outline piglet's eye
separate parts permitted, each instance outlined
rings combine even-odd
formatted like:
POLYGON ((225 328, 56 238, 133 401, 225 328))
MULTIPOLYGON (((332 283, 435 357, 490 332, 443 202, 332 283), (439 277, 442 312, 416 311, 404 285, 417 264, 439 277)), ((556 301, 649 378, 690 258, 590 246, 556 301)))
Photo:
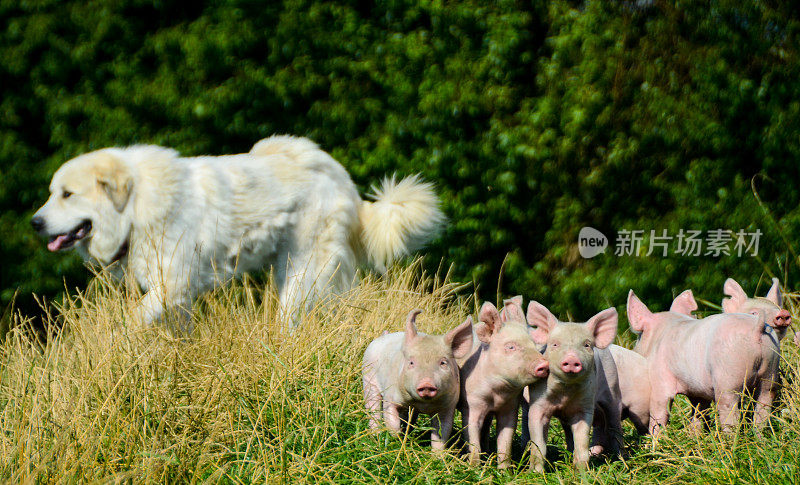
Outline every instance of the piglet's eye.
POLYGON ((505 345, 505 349, 508 351, 515 351, 517 348, 517 344, 512 342, 513 343, 508 343, 505 345))
POLYGON ((585 342, 584 345, 585 348, 590 348, 591 346, 592 345, 588 342, 585 342))
POLYGON ((64 199, 68 199, 73 193, 67 190, 63 190, 62 194, 62 198, 64 199))
POLYGON ((447 359, 442 358, 440 362, 440 366, 444 366, 443 367, 448 365, 448 363, 447 359))
POLYGON ((411 367, 412 367, 416 364, 415 363, 414 359, 410 359, 408 362, 408 366, 411 367))

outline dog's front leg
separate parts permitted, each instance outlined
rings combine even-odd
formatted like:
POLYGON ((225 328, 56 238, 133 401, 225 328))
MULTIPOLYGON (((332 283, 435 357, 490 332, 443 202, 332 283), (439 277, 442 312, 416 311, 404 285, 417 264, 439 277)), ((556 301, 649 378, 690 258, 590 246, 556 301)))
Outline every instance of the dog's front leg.
POLYGON ((188 296, 184 296, 166 301, 163 288, 159 287, 154 287, 147 291, 136 310, 138 320, 148 325, 165 320, 165 314, 168 309, 171 316, 174 314, 176 326, 173 330, 177 330, 178 334, 187 335, 192 332, 191 312, 191 300, 188 296))
POLYGON ((157 287, 153 287, 148 290, 140 302, 136 309, 136 315, 137 319, 147 325, 149 325, 161 319, 164 313, 164 292, 163 288, 157 287))

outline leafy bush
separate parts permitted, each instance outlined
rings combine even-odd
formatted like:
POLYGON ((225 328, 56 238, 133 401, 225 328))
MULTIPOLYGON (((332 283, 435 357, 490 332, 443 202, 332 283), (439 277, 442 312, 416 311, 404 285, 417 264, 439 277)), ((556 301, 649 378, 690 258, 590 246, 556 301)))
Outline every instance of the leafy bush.
POLYGON ((500 293, 535 297, 561 314, 584 318, 604 305, 621 304, 631 286, 653 306, 665 306, 673 294, 688 287, 716 303, 725 277, 735 276, 752 292, 764 275, 775 274, 794 282, 798 271, 794 242, 800 232, 799 192, 793 183, 800 175, 798 34, 800 14, 796 5, 754 1, 616 2, 532 1, 454 2, 252 1, 195 2, 126 0, 1 2, 0 77, 4 80, 0 102, 0 265, 0 303, 8 305, 16 291, 19 308, 33 310, 32 292, 52 297, 66 288, 84 287, 87 274, 76 257, 48 254, 28 225, 29 214, 46 199, 48 178, 63 161, 85 151, 112 145, 153 143, 171 146, 186 155, 238 153, 272 132, 310 136, 346 166, 362 189, 386 174, 421 172, 438 186, 450 221, 442 237, 427 250, 429 268, 452 264, 455 278, 474 282, 480 295, 493 298, 503 265, 500 293), (763 231, 758 257, 613 256, 608 253, 587 261, 578 255, 577 234, 583 225, 598 228, 614 242, 620 230, 667 231, 720 229, 763 231), (756 188, 764 204, 759 206, 750 185, 756 188))

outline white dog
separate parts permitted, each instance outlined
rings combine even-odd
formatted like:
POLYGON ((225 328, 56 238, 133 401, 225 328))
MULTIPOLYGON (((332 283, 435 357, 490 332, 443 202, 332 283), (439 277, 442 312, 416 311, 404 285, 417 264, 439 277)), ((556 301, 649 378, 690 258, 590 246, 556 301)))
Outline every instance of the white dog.
POLYGON ((433 187, 413 175, 398 182, 388 178, 372 195, 374 202, 363 201, 344 168, 309 139, 275 135, 256 143, 248 154, 183 158, 174 150, 156 146, 138 146, 103 149, 79 156, 63 164, 52 177, 49 200, 33 215, 32 226, 50 240, 46 247, 53 252, 76 247, 84 256, 107 266, 126 267, 146 293, 140 306, 142 318, 149 323, 160 318, 167 307, 178 307, 188 312, 195 296, 240 273, 272 267, 283 310, 296 322, 298 311, 326 293, 345 290, 353 284, 357 266, 365 264, 383 272, 391 261, 421 247, 434 236, 444 221, 433 187))

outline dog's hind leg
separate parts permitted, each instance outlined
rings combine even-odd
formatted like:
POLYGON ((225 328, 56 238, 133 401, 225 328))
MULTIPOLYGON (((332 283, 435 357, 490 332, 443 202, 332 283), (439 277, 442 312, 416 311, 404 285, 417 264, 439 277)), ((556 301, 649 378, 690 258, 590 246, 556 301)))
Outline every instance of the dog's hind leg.
POLYGON ((304 311, 314 303, 329 294, 349 289, 354 283, 356 259, 352 245, 354 210, 348 210, 347 201, 339 200, 327 208, 328 216, 306 220, 297 230, 292 249, 288 250, 283 265, 285 270, 283 282, 276 278, 283 314, 294 328, 300 321, 300 312, 304 311))
POLYGON ((291 254, 286 254, 278 264, 273 275, 278 293, 280 306, 279 311, 279 317, 281 324, 291 329, 300 324, 301 316, 300 312, 304 310, 310 300, 310 286, 306 282, 309 263, 309 256, 300 252, 295 252, 291 254))
POLYGON ((290 329, 295 327, 301 322, 301 312, 305 311, 309 302, 313 300, 311 293, 311 289, 306 280, 307 271, 296 271, 290 268, 282 285, 279 284, 279 295, 281 319, 290 329))
POLYGON ((296 253, 291 255, 287 264, 286 275, 282 285, 277 281, 281 306, 282 319, 292 328, 296 327, 301 321, 301 314, 326 295, 346 289, 352 285, 355 273, 353 265, 341 260, 338 254, 318 254, 308 255, 300 253, 299 257, 296 253), (324 257, 325 261, 318 261, 324 257))

